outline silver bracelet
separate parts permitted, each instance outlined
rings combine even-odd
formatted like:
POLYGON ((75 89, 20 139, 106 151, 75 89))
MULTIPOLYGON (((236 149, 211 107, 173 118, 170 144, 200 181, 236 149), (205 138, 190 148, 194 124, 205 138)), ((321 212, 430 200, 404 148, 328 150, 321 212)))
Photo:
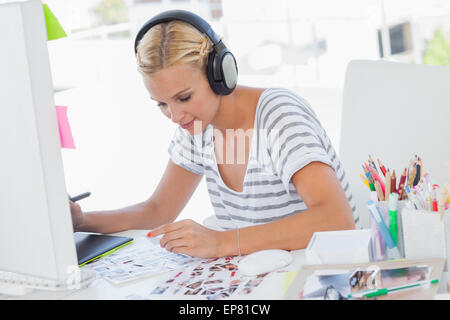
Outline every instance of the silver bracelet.
POLYGON ((239 228, 236 228, 237 233, 237 237, 238 251, 238 256, 241 256, 240 243, 239 232, 239 228))

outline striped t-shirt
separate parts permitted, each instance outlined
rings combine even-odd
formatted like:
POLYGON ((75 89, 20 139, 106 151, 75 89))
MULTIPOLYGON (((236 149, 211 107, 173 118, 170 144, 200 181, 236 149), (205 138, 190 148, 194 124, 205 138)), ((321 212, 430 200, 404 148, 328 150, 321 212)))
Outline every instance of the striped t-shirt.
MULTIPOLYGON (((209 194, 219 226, 225 229, 248 226, 266 223, 305 211, 307 207, 297 192, 291 180, 292 175, 311 162, 317 161, 327 164, 335 171, 355 215, 355 206, 344 170, 326 133, 314 112, 306 100, 286 89, 272 88, 265 90, 259 98, 256 111, 247 167, 244 179, 242 192, 238 192, 228 187, 223 181, 219 172, 214 147, 214 128, 210 124, 202 133, 193 136, 180 127, 177 128, 168 150, 173 162, 191 172, 205 176, 209 194)), ((354 216, 356 224, 359 217, 354 216)))

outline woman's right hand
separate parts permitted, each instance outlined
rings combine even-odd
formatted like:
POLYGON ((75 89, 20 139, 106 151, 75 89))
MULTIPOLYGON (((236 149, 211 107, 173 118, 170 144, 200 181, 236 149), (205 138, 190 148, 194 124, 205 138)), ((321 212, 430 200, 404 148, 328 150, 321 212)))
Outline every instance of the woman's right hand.
POLYGON ((84 215, 81 208, 79 204, 76 203, 69 200, 71 214, 74 231, 77 231, 77 228, 82 225, 84 219, 84 215))

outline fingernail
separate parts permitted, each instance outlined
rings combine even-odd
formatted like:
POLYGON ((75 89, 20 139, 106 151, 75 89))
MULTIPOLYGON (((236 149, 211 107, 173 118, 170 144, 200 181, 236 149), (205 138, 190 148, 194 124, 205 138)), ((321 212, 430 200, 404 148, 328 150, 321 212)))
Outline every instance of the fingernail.
POLYGON ((149 238, 152 236, 152 232, 148 232, 147 234, 147 238, 148 236, 149 238))

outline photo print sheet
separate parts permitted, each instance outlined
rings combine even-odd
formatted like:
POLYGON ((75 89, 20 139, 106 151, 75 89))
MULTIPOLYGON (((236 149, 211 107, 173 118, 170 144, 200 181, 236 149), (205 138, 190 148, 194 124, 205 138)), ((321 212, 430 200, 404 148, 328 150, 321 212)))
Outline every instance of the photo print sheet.
POLYGON ((195 264, 202 259, 192 257, 187 255, 171 253, 165 249, 160 247, 159 240, 150 240, 143 237, 134 240, 135 242, 118 250, 111 254, 94 261, 82 267, 94 270, 97 274, 97 278, 103 278, 115 284, 119 284, 136 279, 147 276, 155 275, 174 270, 182 269, 191 264, 195 264))
POLYGON ((201 299, 205 299, 212 300, 228 298, 234 295, 244 295, 253 292, 263 281, 269 273, 262 274, 255 277, 243 277, 238 270, 238 263, 242 257, 225 257, 227 258, 206 259, 191 266, 185 269, 170 273, 162 280, 158 284, 150 293, 150 295, 169 296, 178 296, 181 298, 189 296, 195 296, 201 299))

